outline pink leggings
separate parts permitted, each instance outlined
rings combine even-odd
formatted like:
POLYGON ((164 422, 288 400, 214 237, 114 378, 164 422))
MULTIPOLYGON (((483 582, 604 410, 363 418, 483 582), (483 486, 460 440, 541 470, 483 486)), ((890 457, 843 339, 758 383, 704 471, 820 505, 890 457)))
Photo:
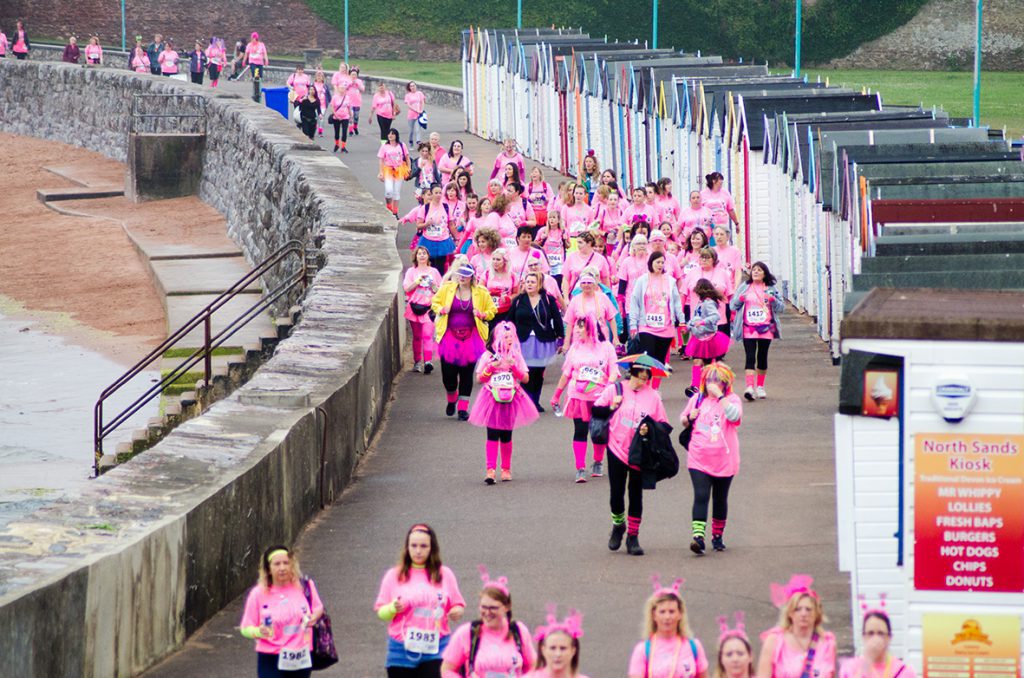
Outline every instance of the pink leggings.
POLYGON ((432 323, 410 322, 412 338, 412 348, 414 361, 422 361, 431 362, 433 355, 433 337, 434 328, 432 323))

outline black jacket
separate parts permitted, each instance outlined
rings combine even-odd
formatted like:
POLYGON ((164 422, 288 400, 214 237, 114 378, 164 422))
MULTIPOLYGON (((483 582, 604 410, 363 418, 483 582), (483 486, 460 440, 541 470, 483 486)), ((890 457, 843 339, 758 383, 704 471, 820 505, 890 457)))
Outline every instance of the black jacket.
POLYGON ((531 305, 529 297, 525 292, 515 297, 510 308, 508 317, 515 325, 519 340, 523 342, 530 336, 531 332, 535 333, 538 339, 543 342, 551 342, 564 337, 564 328, 562 318, 555 299, 549 292, 541 290, 539 297, 539 301, 535 310, 531 305))
POLYGON ((630 445, 628 458, 629 464, 640 468, 643 489, 655 489, 657 481, 674 477, 679 471, 679 459, 673 447, 671 439, 672 428, 669 424, 657 421, 646 415, 639 423, 630 445), (648 427, 648 436, 640 436, 639 430, 645 422, 648 427))

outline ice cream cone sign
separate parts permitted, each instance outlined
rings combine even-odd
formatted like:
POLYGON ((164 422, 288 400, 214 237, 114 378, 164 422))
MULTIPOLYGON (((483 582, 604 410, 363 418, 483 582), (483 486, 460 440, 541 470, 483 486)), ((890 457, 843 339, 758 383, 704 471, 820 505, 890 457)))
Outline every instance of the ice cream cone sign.
POLYGON ((894 370, 869 370, 864 371, 862 415, 887 418, 897 416, 899 412, 899 373, 894 370))

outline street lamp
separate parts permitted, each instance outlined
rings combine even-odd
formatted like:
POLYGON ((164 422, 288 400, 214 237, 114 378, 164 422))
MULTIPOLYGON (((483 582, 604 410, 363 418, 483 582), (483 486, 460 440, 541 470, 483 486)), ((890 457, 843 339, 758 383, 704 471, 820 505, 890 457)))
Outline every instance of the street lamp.
POLYGON ((349 0, 344 0, 344 63, 348 64, 349 60, 349 0))
POLYGON ((658 49, 658 0, 652 0, 652 49, 658 49))
POLYGON ((982 39, 982 28, 983 0, 976 0, 976 46, 974 66, 974 86, 973 109, 973 123, 975 127, 980 127, 980 103, 981 81, 982 39))
POLYGON ((121 50, 124 51, 126 50, 126 27, 125 4, 125 0, 121 0, 121 50))
POLYGON ((795 77, 800 77, 801 67, 801 43, 802 21, 802 0, 796 0, 795 25, 795 49, 794 72, 795 77))

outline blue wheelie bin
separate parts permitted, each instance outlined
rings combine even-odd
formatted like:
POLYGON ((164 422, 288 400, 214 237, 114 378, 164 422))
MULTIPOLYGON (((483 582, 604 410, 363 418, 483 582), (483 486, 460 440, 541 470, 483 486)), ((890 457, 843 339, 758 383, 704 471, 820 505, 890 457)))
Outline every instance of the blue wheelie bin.
POLYGON ((278 112, 287 120, 289 115, 288 87, 274 87, 270 88, 261 88, 264 95, 265 105, 269 108, 278 112))

